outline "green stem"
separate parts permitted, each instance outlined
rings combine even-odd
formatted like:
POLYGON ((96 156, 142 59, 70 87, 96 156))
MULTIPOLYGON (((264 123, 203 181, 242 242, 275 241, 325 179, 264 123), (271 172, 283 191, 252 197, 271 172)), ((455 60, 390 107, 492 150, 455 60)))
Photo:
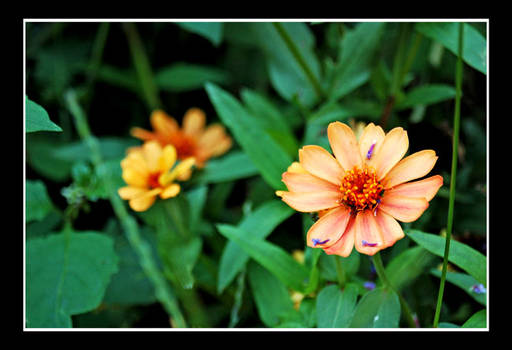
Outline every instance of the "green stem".
POLYGON ((383 283, 384 287, 396 293, 398 297, 400 302, 401 308, 404 312, 405 318, 410 327, 414 328, 416 327, 416 323, 413 317, 411 310, 408 305, 406 301, 399 292, 399 291, 394 288, 387 277, 380 254, 378 251, 372 258, 377 274, 382 283, 383 283))
POLYGON ((450 184, 450 190, 448 214, 446 234, 446 239, 441 278, 437 302, 433 325, 434 328, 437 328, 439 320, 446 277, 447 268, 452 231, 454 210, 457 167, 458 145, 459 138, 460 120, 460 111, 463 67, 462 63, 463 47, 463 41, 464 23, 459 23, 458 50, 458 55, 456 67, 456 93, 455 100, 454 123, 452 157, 450 184))
POLYGON ((110 26, 110 22, 102 22, 99 26, 94 42, 90 61, 87 69, 88 73, 86 81, 85 96, 85 103, 88 105, 92 97, 93 90, 92 89, 99 68, 101 64, 104 49, 108 35, 110 26))
POLYGON ((149 60, 146 54, 145 48, 134 23, 124 23, 123 28, 127 37, 130 50, 135 68, 140 81, 146 103, 148 107, 151 111, 160 108, 161 104, 158 89, 155 83, 149 60))
POLYGON ((104 181, 109 193, 109 198, 115 213, 122 225, 128 241, 138 256, 141 267, 155 288, 155 296, 162 304, 171 317, 174 324, 178 327, 187 327, 185 320, 180 310, 176 300, 167 284, 165 279, 158 269, 150 248, 149 244, 141 238, 136 220, 129 215, 123 202, 116 192, 108 173, 100 174, 105 170, 98 141, 91 133, 83 110, 77 101, 74 91, 71 90, 66 93, 65 98, 67 107, 74 118, 76 128, 80 136, 88 146, 90 150, 92 161, 96 170, 101 176, 104 181))
POLYGON ((273 25, 287 46, 290 51, 310 82, 319 98, 324 98, 324 93, 322 87, 310 68, 307 64, 293 41, 284 28, 281 23, 274 22, 273 25))
POLYGON ((346 281, 346 276, 344 268, 343 268, 341 259, 343 259, 339 256, 335 256, 336 266, 337 275, 338 279, 338 283, 340 288, 344 288, 346 281))

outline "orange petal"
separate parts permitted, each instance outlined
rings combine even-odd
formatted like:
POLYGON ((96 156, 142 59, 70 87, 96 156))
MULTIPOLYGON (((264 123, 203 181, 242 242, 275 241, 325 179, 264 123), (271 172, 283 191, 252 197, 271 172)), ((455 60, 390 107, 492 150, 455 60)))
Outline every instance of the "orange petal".
POLYGON ((282 174, 282 180, 286 185, 289 191, 294 192, 305 192, 328 191, 336 191, 340 188, 338 186, 330 182, 326 181, 308 173, 294 173, 286 172, 282 174))
POLYGON ((287 172, 292 173, 308 173, 302 166, 299 162, 292 162, 292 164, 287 168, 287 172))
POLYGON ((283 201, 296 210, 302 212, 316 212, 320 210, 327 209, 339 206, 340 193, 337 191, 327 191, 306 193, 290 192, 281 191, 279 194, 276 192, 277 195, 281 197, 283 201))
POLYGON ((341 206, 330 210, 312 225, 307 234, 307 246, 314 247, 326 248, 337 242, 345 231, 347 225, 350 217, 350 209, 343 206, 341 206))
POLYGON ((385 137, 385 134, 383 130, 380 126, 376 126, 372 123, 369 123, 364 129, 360 137, 359 142, 359 148, 361 157, 366 164, 372 166, 375 158, 375 155, 378 151, 382 144, 385 137), (373 148, 370 154, 370 159, 368 159, 369 151, 373 146, 373 148))
POLYGON ((320 146, 312 145, 308 145, 299 150, 299 155, 300 163, 305 170, 318 177, 340 186, 344 173, 344 172, 340 165, 331 154, 320 146))
POLYGON ((411 222, 417 220, 428 207, 429 206, 428 201, 424 198, 408 197, 385 192, 381 202, 377 209, 383 211, 392 216, 396 219, 403 222, 411 222))
POLYGON ((329 255, 338 255, 344 257, 348 257, 351 253, 353 249, 354 245, 355 235, 355 224, 354 226, 355 218, 351 216, 348 223, 345 231, 340 238, 336 243, 329 247, 324 249, 324 252, 329 255))
POLYGON ((377 176, 379 180, 383 179, 390 170, 400 161, 407 151, 409 143, 407 133, 400 127, 398 127, 393 129, 387 134, 379 147, 378 146, 374 156, 373 165, 377 173, 377 176))
POLYGON ((355 134, 349 126, 340 122, 334 122, 329 124, 328 129, 328 137, 330 145, 334 155, 345 171, 351 170, 356 166, 361 167, 362 163, 357 140, 355 134))
POLYGON ((190 108, 185 114, 182 124, 184 133, 188 135, 193 136, 200 137, 203 131, 206 122, 206 118, 205 113, 201 110, 197 108, 190 108))
POLYGON ((130 134, 134 137, 140 139, 144 141, 152 140, 157 138, 154 133, 144 129, 138 127, 134 127, 130 129, 130 134))
POLYGON ((179 131, 179 127, 175 119, 171 117, 162 110, 155 110, 150 117, 150 122, 153 128, 157 133, 162 133, 166 138, 171 136, 178 131, 179 131))
POLYGON ((142 195, 148 191, 148 189, 139 187, 130 186, 126 186, 118 189, 118 193, 121 198, 125 200, 133 199, 134 198, 142 195))
POLYGON ((382 236, 383 242, 383 247, 387 247, 391 246, 398 240, 404 237, 404 233, 399 223, 391 216, 387 214, 383 211, 377 210, 375 220, 380 230, 382 236))
POLYGON ((425 179, 401 184, 393 188, 385 191, 387 192, 385 193, 399 195, 407 197, 422 197, 429 201, 433 198, 443 184, 443 180, 442 176, 438 175, 434 175, 425 179))
POLYGON ((173 183, 165 188, 163 190, 160 194, 160 197, 163 199, 174 197, 179 194, 180 190, 180 185, 178 184, 173 183))
POLYGON ((433 150, 424 150, 412 154, 403 159, 390 170, 382 181, 384 188, 390 188, 408 181, 416 179, 426 175, 432 170, 438 158, 433 150))
POLYGON ((355 236, 355 247, 358 252, 371 256, 385 247, 383 238, 379 226, 378 226, 372 211, 365 210, 358 213, 355 222, 356 229, 355 236))
POLYGON ((142 195, 132 199, 129 202, 130 207, 135 211, 141 212, 147 210, 154 202, 156 198, 156 194, 157 196, 162 190, 161 188, 157 188, 152 190, 148 191, 142 195))

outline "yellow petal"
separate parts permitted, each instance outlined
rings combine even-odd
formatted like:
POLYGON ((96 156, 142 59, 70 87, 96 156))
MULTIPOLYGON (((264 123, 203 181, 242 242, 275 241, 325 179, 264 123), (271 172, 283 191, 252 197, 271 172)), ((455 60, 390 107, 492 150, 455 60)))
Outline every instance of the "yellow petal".
POLYGON ((344 174, 343 170, 340 165, 331 154, 320 146, 312 145, 308 145, 299 150, 299 157, 301 166, 307 171, 313 175, 337 185, 340 185, 344 174))
POLYGON ((197 108, 191 108, 186 112, 182 122, 183 128, 184 133, 188 135, 198 137, 202 134, 206 121, 205 113, 201 110, 197 108))
POLYGON ((184 174, 188 174, 192 167, 195 163, 195 158, 191 157, 185 159, 175 166, 170 172, 164 173, 159 177, 159 183, 163 186, 167 185, 173 181, 177 178, 183 178, 184 174))
POLYGON ((147 185, 147 176, 138 171, 133 168, 125 168, 122 173, 122 177, 123 179, 128 185, 136 187, 146 187, 147 185))
POLYGON ((132 199, 129 202, 130 207, 135 211, 141 212, 146 210, 155 202, 156 196, 163 190, 159 188, 157 188, 152 190, 148 191, 142 195, 132 199))
POLYGON ((308 172, 303 168, 299 162, 294 162, 287 168, 287 172, 292 173, 303 173, 307 174, 308 172))
POLYGON ((179 194, 180 190, 180 185, 178 184, 173 183, 165 188, 163 190, 160 194, 160 197, 163 199, 174 197, 179 194))
POLYGON ((419 178, 424 176, 430 172, 434 166, 438 158, 433 150, 424 150, 412 154, 398 162, 387 174, 381 182, 385 189, 401 184, 405 182, 419 178))
POLYGON ((282 174, 282 180, 286 185, 289 191, 294 192, 306 192, 329 191, 335 191, 339 189, 339 187, 332 183, 315 176, 308 173, 294 173, 286 172, 282 174))
POLYGON ((411 222, 417 220, 429 206, 428 201, 424 198, 407 197, 391 193, 385 192, 382 198, 382 200, 378 207, 379 212, 381 210, 392 216, 396 219, 403 222, 411 222))
POLYGON ((160 172, 165 173, 169 171, 173 166, 175 163, 177 159, 177 153, 175 147, 171 145, 166 145, 163 149, 161 154, 158 160, 158 168, 160 172))
POLYGON ((151 173, 155 173, 159 171, 159 159, 162 153, 162 149, 159 143, 155 141, 149 141, 144 143, 142 147, 147 166, 150 172, 151 173))
POLYGON ((385 191, 389 194, 394 194, 403 196, 408 197, 422 197, 429 201, 433 198, 443 184, 443 180, 442 176, 438 175, 434 175, 425 179, 401 184, 393 188, 385 191))
POLYGON ((328 137, 331 148, 337 160, 345 171, 351 170, 356 166, 361 168, 362 163, 357 140, 355 134, 349 126, 340 122, 334 122, 329 124, 327 132, 328 132, 328 137))
POLYGON ((372 122, 366 126, 361 135, 359 141, 359 148, 361 157, 366 164, 373 167, 373 162, 375 158, 375 154, 377 153, 385 137, 385 134, 383 130, 380 126, 375 126, 372 122), (370 153, 368 152, 372 149, 370 153), (367 157, 370 156, 370 159, 367 157))
POLYGON ((338 241, 345 231, 350 217, 350 209, 343 206, 332 209, 312 225, 307 234, 307 245, 311 247, 328 248, 338 241))
POLYGON ((327 191, 306 193, 288 192, 282 191, 279 195, 285 203, 296 210, 302 212, 316 212, 320 210, 327 209, 339 206, 340 195, 339 191, 327 191))
POLYGON ((391 130, 385 137, 381 145, 377 148, 376 153, 373 157, 374 157, 373 165, 377 173, 377 176, 379 180, 383 179, 390 170, 400 161, 407 151, 409 143, 408 139, 407 132, 400 127, 398 127, 391 130))
POLYGON ((329 255, 338 255, 344 257, 348 257, 351 253, 353 249, 354 245, 355 235, 355 227, 354 223, 355 221, 353 217, 351 217, 348 223, 345 231, 342 235, 340 239, 333 245, 325 249, 324 248, 324 252, 329 255))
POLYGON ((355 222, 356 229, 355 240, 355 247, 358 252, 371 256, 385 247, 380 229, 375 219, 372 211, 365 210, 358 213, 355 222))
POLYGON ((132 186, 126 186, 118 189, 118 193, 121 198, 125 200, 128 200, 142 195, 147 192, 149 192, 147 188, 136 187, 132 186))

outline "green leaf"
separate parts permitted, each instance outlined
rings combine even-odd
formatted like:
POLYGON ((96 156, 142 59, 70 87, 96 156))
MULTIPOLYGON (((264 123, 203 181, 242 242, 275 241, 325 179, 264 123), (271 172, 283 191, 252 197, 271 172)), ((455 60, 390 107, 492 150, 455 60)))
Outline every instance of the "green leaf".
POLYGON ((461 327, 462 328, 485 328, 487 327, 486 316, 486 310, 484 309, 477 312, 470 317, 461 327))
POLYGON ((350 327, 355 328, 394 328, 398 327, 400 318, 400 305, 398 296, 392 291, 381 288, 377 288, 367 293, 362 297, 357 306, 350 327))
MULTIPOLYGON (((486 284, 486 257, 482 254, 468 245, 452 240, 451 239, 450 248, 450 252, 448 260, 468 273, 481 283, 486 284)), ((432 253, 441 257, 444 257, 445 242, 445 238, 435 235, 426 233, 416 230, 410 230, 405 233, 418 244, 432 253)))
POLYGON ((198 230, 201 222, 203 209, 207 198, 208 186, 200 186, 189 190, 184 194, 188 202, 189 212, 189 223, 190 231, 194 232, 198 230))
POLYGON ((93 310, 100 305, 111 277, 118 269, 118 260, 113 247, 113 241, 107 236, 91 231, 71 232, 50 235, 46 238, 28 239, 26 248, 26 327, 33 328, 53 327, 58 328, 72 326, 71 316, 93 310))
POLYGON ((231 151, 231 152, 222 157, 223 158, 209 160, 203 169, 196 171, 196 175, 191 180, 191 182, 204 184, 213 183, 217 183, 237 180, 257 175, 258 174, 258 170, 253 164, 251 160, 244 152, 238 151, 231 151))
POLYGON ((452 86, 441 84, 427 84, 415 88, 408 92, 405 96, 396 106, 397 110, 405 109, 420 105, 428 105, 433 104, 451 99, 455 97, 455 90, 452 86))
MULTIPOLYGON (((126 138, 111 136, 104 136, 97 139, 103 159, 123 158, 125 155, 126 149, 130 147, 139 145, 140 141, 130 138, 126 138)), ((54 156, 59 159, 65 161, 87 161, 91 160, 91 154, 85 141, 76 141, 61 145, 54 150, 54 156)))
POLYGON ((260 319, 267 327, 274 327, 278 325, 282 317, 288 313, 293 312, 293 303, 287 288, 279 279, 258 264, 251 261, 248 265, 248 277, 252 292, 257 308, 260 319))
POLYGON ((338 285, 330 285, 322 289, 318 295, 316 303, 317 324, 318 328, 344 328, 349 327, 352 320, 352 317, 355 311, 358 292, 358 287, 353 284, 348 284, 342 292, 338 285))
POLYGON ((178 22, 180 23, 175 23, 183 29, 188 31, 199 35, 209 40, 214 46, 218 46, 222 42, 223 36, 223 22, 178 22))
MULTIPOLYGON (((468 65, 485 74, 487 70, 487 47, 486 38, 470 25, 466 23, 464 25, 464 35, 463 54, 462 58, 468 65)), ((458 23, 450 22, 444 22, 434 23, 422 22, 416 24, 415 29, 427 37, 431 38, 445 47, 455 55, 457 55, 458 47, 458 23)))
POLYGON ((27 223, 31 221, 39 221, 43 219, 51 212, 55 210, 55 208, 48 195, 46 187, 43 181, 39 180, 26 180, 26 210, 25 217, 27 223))
POLYGON ((441 322, 438 324, 438 328, 459 328, 461 327, 457 325, 452 323, 446 322, 441 322))
POLYGON ((155 82, 160 89, 172 92, 181 92, 194 90, 203 88, 204 84, 207 82, 212 82, 221 84, 225 84, 229 82, 230 78, 227 72, 216 67, 178 62, 160 69, 155 75, 155 82))
POLYGON ((278 246, 267 241, 255 237, 246 231, 231 225, 221 224, 216 225, 219 232, 227 238, 235 242, 251 257, 277 277, 287 286, 295 290, 300 291, 304 290, 308 283, 308 278, 309 274, 305 267, 293 259, 291 255, 278 246))
POLYGON ((254 122, 255 118, 249 114, 237 100, 228 93, 212 83, 207 83, 205 86, 210 100, 214 106, 217 113, 222 121, 230 130, 239 144, 252 161, 254 165, 260 172, 262 176, 269 185, 275 189, 284 189, 284 185, 281 181, 281 175, 292 162, 291 157, 276 143, 272 137, 254 122))
MULTIPOLYGON (((251 23, 251 29, 256 41, 265 54, 270 80, 272 85, 281 97, 288 101, 293 101, 296 97, 304 106, 310 106, 317 100, 317 96, 309 79, 272 23, 251 23)), ((315 37, 311 31, 305 23, 295 22, 283 22, 281 24, 295 46, 298 50, 304 61, 318 81, 322 81, 321 76, 320 65, 315 54, 315 37)))
MULTIPOLYGON (((251 237, 262 240, 266 238, 278 225, 292 215, 295 211, 281 201, 273 200, 265 203, 260 206, 250 214, 244 217, 238 225, 238 228, 247 232, 251 237)), ((220 293, 232 282, 235 277, 243 268, 249 259, 249 254, 244 251, 235 241, 228 241, 222 253, 219 263, 217 291, 220 293)))
POLYGON ((377 51, 381 42, 381 37, 385 23, 370 22, 358 24, 356 28, 349 31, 344 35, 339 56, 339 60, 331 78, 329 97, 333 100, 337 100, 351 92, 368 81, 371 74, 373 58, 377 51))
MULTIPOLYGON (((487 295, 486 292, 482 293, 475 293, 472 289, 472 287, 480 283, 473 277, 467 274, 456 272, 452 272, 448 271, 446 274, 446 280, 451 283, 457 286, 463 290, 479 303, 485 306, 486 304, 487 295)), ((435 269, 430 270, 430 272, 433 275, 439 278, 441 277, 442 271, 435 269)))
POLYGON ((435 258, 436 257, 421 247, 417 246, 408 249, 403 252, 390 261, 385 270, 392 286, 398 290, 400 290, 410 285, 427 267, 431 265, 435 258))
POLYGON ((47 112, 43 107, 36 103, 32 101, 25 95, 25 106, 26 110, 25 113, 26 117, 25 132, 27 133, 39 131, 55 131, 62 132, 62 129, 57 125, 51 121, 47 112))

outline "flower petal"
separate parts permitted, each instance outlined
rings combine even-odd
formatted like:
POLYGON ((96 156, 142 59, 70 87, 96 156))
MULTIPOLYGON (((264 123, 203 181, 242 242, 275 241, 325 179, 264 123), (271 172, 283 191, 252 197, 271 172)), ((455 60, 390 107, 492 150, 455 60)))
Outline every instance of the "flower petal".
POLYGON ((360 154, 357 140, 355 134, 349 126, 340 122, 334 122, 329 124, 327 132, 328 132, 328 137, 331 148, 337 160, 345 171, 352 170, 355 166, 360 167, 362 166, 362 160, 360 154))
POLYGON ((383 238, 379 226, 378 226, 372 211, 365 210, 358 213, 355 222, 356 229, 355 236, 355 247, 358 252, 371 256, 385 247, 383 238))
POLYGON ((139 127, 134 127, 130 129, 130 134, 134 137, 142 140, 145 141, 157 139, 157 136, 153 132, 143 129, 139 127))
POLYGON ((165 188, 163 190, 160 194, 160 197, 163 199, 174 197, 179 194, 180 190, 180 185, 178 184, 173 183, 165 188))
POLYGON ((308 145, 299 150, 299 157, 300 163, 305 170, 318 177, 340 186, 344 173, 344 172, 341 166, 331 154, 320 146, 312 145, 308 145))
POLYGON ((152 190, 148 191, 142 195, 134 198, 129 201, 129 204, 132 209, 139 212, 147 210, 154 202, 156 198, 156 194, 157 196, 162 190, 161 188, 157 188, 152 190))
POLYGON ((143 144, 142 148, 144 157, 146 161, 147 166, 150 173, 155 173, 159 171, 159 159, 162 153, 162 148, 158 142, 154 141, 148 141, 143 144))
POLYGON ((183 132, 188 135, 198 137, 202 134, 206 121, 206 117, 204 112, 198 108, 190 108, 185 114, 182 124, 183 128, 183 132))
POLYGON ((335 191, 339 189, 337 185, 310 174, 311 173, 300 173, 286 172, 282 174, 282 180, 286 185, 289 191, 294 192, 305 192, 328 191, 335 191))
POLYGON ((331 210, 312 225, 307 234, 307 245, 311 247, 316 247, 327 248, 337 242, 345 231, 350 217, 350 209, 344 206, 340 206, 331 210))
POLYGON ((383 241, 383 247, 389 247, 393 245, 396 241, 404 237, 404 233, 399 223, 391 216, 387 214, 383 211, 377 211, 375 218, 376 223, 380 229, 383 241))
POLYGON ((361 157, 366 165, 372 166, 375 158, 375 154, 378 153, 378 150, 381 146, 385 137, 385 133, 380 126, 376 126, 372 123, 369 123, 364 129, 360 137, 359 142, 359 148, 361 157), (372 151, 369 153, 370 149, 372 151), (370 156, 370 159, 367 158, 370 156))
POLYGON ((387 174, 381 182, 385 189, 401 184, 405 182, 419 178, 429 173, 434 166, 438 158, 433 150, 424 150, 412 154, 398 162, 387 174))
POLYGON ((158 168, 161 173, 163 173, 167 172, 172 168, 175 163, 177 159, 177 153, 175 147, 171 145, 166 145, 163 149, 161 154, 158 160, 158 168))
POLYGON ((355 218, 351 216, 348 223, 345 231, 340 238, 336 243, 329 247, 324 249, 324 252, 329 255, 338 255, 344 257, 348 257, 351 253, 353 249, 354 245, 355 235, 355 224, 354 226, 355 218))
POLYGON ((118 189, 118 193, 121 198, 125 200, 128 200, 142 195, 147 192, 148 192, 148 189, 146 188, 130 186, 126 186, 118 189))
POLYGON ((408 197, 391 193, 385 192, 381 202, 378 207, 379 212, 381 210, 392 216, 396 219, 403 222, 411 222, 417 220, 428 207, 429 205, 428 201, 424 198, 408 197))
POLYGON ((162 110, 155 110, 150 117, 150 122, 152 126, 156 133, 160 133, 166 138, 170 137, 178 131, 179 131, 179 127, 175 119, 170 116, 162 110))
POLYGON ((388 193, 409 197, 422 197, 429 201, 433 198, 443 184, 443 180, 442 176, 438 175, 434 175, 425 179, 401 184, 393 188, 385 191, 388 193))
POLYGON ((292 162, 292 164, 287 168, 287 172, 292 173, 308 173, 302 166, 299 162, 292 162))
POLYGON ((295 192, 277 191, 276 194, 281 197, 283 201, 296 210, 302 212, 316 212, 320 210, 327 209, 339 206, 340 195, 339 191, 328 191, 305 193, 295 192))
POLYGON ((407 151, 409 143, 408 139, 407 132, 400 127, 398 127, 393 129, 387 134, 379 147, 377 147, 374 157, 373 166, 377 172, 377 176, 379 180, 383 179, 390 170, 400 161, 407 151))
POLYGON ((170 184, 173 180, 177 178, 182 179, 187 176, 183 175, 186 174, 189 178, 190 176, 189 172, 192 167, 195 163, 195 158, 190 157, 183 160, 169 172, 161 174, 158 181, 163 186, 170 184))
POLYGON ((133 168, 130 167, 128 168, 123 169, 122 173, 122 177, 123 179, 128 185, 136 187, 146 187, 147 185, 147 176, 133 168))

